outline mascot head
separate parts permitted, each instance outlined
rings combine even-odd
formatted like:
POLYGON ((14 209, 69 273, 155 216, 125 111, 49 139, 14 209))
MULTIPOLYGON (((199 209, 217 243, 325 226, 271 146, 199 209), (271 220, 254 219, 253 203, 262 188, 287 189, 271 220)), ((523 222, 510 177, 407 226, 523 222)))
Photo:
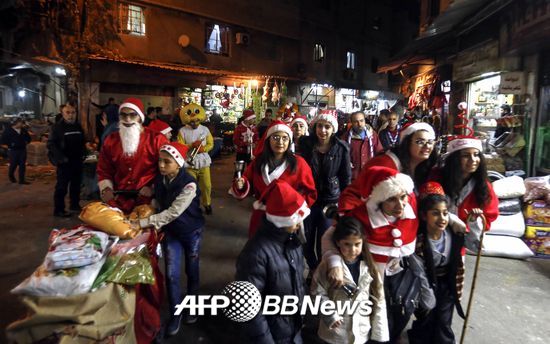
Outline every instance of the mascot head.
POLYGON ((197 128, 200 124, 206 120, 206 113, 203 107, 199 105, 194 103, 190 103, 190 104, 183 106, 180 111, 179 115, 181 120, 184 125, 189 125, 193 128, 197 128))
POLYGON ((298 105, 293 103, 288 103, 283 105, 278 109, 277 113, 277 117, 287 124, 290 124, 296 115, 300 115, 298 105))

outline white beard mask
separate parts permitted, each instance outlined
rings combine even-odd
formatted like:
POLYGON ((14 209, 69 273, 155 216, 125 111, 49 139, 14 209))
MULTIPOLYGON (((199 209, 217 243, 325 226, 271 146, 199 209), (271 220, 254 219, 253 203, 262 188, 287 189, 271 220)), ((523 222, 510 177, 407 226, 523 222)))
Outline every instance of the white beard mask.
POLYGON ((126 127, 121 120, 119 123, 119 132, 123 149, 124 155, 132 156, 136 153, 139 146, 140 138, 142 127, 140 123, 135 122, 131 127, 126 127))

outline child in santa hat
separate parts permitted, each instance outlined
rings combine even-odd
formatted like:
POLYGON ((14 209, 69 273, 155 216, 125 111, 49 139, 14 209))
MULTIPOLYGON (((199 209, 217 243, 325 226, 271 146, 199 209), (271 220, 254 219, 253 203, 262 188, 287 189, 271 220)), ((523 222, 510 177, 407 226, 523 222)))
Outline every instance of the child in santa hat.
MULTIPOLYGON (((281 178, 272 182, 264 191, 259 201, 265 204, 265 213, 261 220, 261 224, 255 236, 249 240, 238 257, 236 267, 236 280, 247 281, 253 284, 259 291, 263 298, 267 295, 296 295, 301 302, 305 293, 303 278, 304 267, 303 254, 299 237, 303 221, 309 215, 310 211, 308 204, 302 195, 281 178)), ((288 315, 271 315, 267 317, 260 313, 251 320, 242 324, 243 335, 246 342, 255 343, 302 343, 301 330, 303 322, 300 314, 288 315)))
MULTIPOLYGON (((155 196, 153 204, 157 207, 160 212, 149 217, 133 223, 134 227, 143 228, 152 227, 156 230, 162 230, 165 235, 163 243, 165 255, 166 269, 166 280, 171 316, 166 327, 166 335, 171 336, 178 332, 181 320, 183 315, 173 315, 176 308, 183 298, 180 285, 181 263, 182 254, 185 258, 185 262, 187 278, 187 295, 197 295, 199 286, 199 252, 204 224, 204 219, 200 206, 200 191, 194 178, 184 168, 188 147, 178 142, 173 142, 160 148, 159 159, 158 163, 160 174, 155 181, 155 196)), ((193 323, 197 320, 196 316, 186 315, 185 323, 193 323)))
POLYGON ((319 324, 318 334, 321 339, 329 343, 364 343, 370 340, 381 342, 389 341, 389 335, 384 291, 381 279, 368 248, 364 235, 364 228, 360 221, 351 216, 346 216, 339 219, 334 231, 332 239, 339 252, 340 264, 344 271, 344 288, 333 288, 327 278, 328 268, 327 261, 323 260, 315 271, 311 288, 311 295, 318 295, 336 302, 348 301, 351 297, 356 302, 369 302, 372 312, 365 316, 358 307, 352 315, 339 315, 335 313, 331 315, 322 315, 319 324))
POLYGON ((266 189, 273 181, 281 179, 285 181, 304 196, 309 206, 313 205, 317 197, 317 193, 311 170, 304 158, 293 154, 289 148, 292 141, 293 134, 289 126, 280 121, 273 121, 260 141, 254 154, 256 158, 247 167, 242 177, 234 179, 230 192, 235 198, 242 200, 252 191, 257 200, 253 205, 254 209, 251 218, 249 228, 249 237, 253 236, 261 223, 261 219, 265 212, 265 205, 260 201, 260 197, 266 189))
MULTIPOLYGON (((414 253, 415 249, 418 220, 416 216, 416 198, 413 191, 414 183, 410 177, 393 169, 380 166, 375 166, 368 169, 367 178, 361 188, 361 195, 364 203, 362 207, 355 208, 350 214, 361 222, 364 227, 369 250, 373 257, 378 270, 385 284, 390 286, 392 282, 399 279, 398 274, 404 273, 404 269, 411 268, 416 261, 414 258, 408 259, 414 253), (403 263, 404 258, 408 264, 403 263)), ((329 267, 329 280, 337 286, 343 284, 343 270, 338 264, 338 252, 333 243, 333 227, 325 233, 322 239, 323 253, 329 267)), ((408 322, 411 314, 392 307, 388 312, 388 321, 390 329, 390 338, 393 342, 398 338, 408 322)), ((425 275, 421 280, 424 287, 430 289, 425 275)), ((390 296, 386 294, 386 304, 390 304, 390 296)))
POLYGON ((256 119, 256 115, 252 109, 247 109, 243 111, 242 121, 235 129, 233 139, 235 145, 237 150, 236 161, 245 161, 248 165, 253 158, 253 152, 255 143, 259 140, 258 132, 254 124, 256 119))
POLYGON ((158 119, 157 119, 150 121, 148 128, 153 131, 159 133, 163 135, 169 140, 171 139, 172 135, 172 129, 167 123, 162 120, 158 119))
POLYGON ((368 179, 369 167, 376 166, 384 166, 405 174, 411 177, 417 186, 422 185, 427 179, 429 173, 437 161, 437 152, 435 149, 435 133, 432 127, 426 123, 414 123, 402 128, 399 135, 399 145, 381 155, 376 156, 367 162, 359 175, 341 195, 339 203, 339 211, 343 213, 348 212, 361 205, 361 194, 360 196, 361 185, 368 179))
POLYGON ((456 342, 451 326, 454 306, 460 317, 465 318, 460 303, 463 281, 462 273, 464 266, 460 251, 465 247, 473 251, 477 251, 479 247, 479 241, 482 229, 478 219, 482 213, 480 209, 475 209, 469 214, 468 223, 470 230, 467 234, 454 232, 449 226, 449 203, 441 185, 435 182, 429 182, 420 187, 419 204, 420 225, 417 238, 416 253, 423 261, 430 285, 434 286, 436 301, 435 308, 428 312, 416 312, 416 319, 413 323, 412 329, 408 331, 409 343, 414 344, 451 344, 456 342))

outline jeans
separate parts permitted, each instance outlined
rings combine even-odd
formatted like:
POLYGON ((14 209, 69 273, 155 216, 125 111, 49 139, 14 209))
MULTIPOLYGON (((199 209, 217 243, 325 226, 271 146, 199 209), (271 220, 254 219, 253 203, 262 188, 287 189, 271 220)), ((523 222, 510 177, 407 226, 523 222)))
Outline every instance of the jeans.
POLYGON ((27 153, 26 149, 16 149, 18 150, 9 149, 8 153, 9 161, 9 166, 8 175, 11 181, 15 179, 15 172, 16 168, 19 168, 19 182, 21 183, 25 181, 25 171, 26 165, 27 153))
POLYGON ((181 302, 183 298, 180 282, 181 276, 181 266, 182 256, 185 257, 185 271, 187 278, 187 295, 197 295, 199 287, 199 252, 203 228, 197 229, 189 233, 183 233, 171 227, 171 230, 167 230, 165 238, 163 243, 164 247, 166 268, 166 282, 170 309, 172 316, 175 310, 175 306, 181 302))
POLYGON ((322 205, 314 204, 311 208, 311 214, 305 219, 304 223, 306 239, 306 242, 304 246, 304 256, 311 271, 314 271, 318 265, 322 257, 321 246, 321 239, 326 230, 331 226, 331 220, 325 217, 323 210, 324 206, 322 205))

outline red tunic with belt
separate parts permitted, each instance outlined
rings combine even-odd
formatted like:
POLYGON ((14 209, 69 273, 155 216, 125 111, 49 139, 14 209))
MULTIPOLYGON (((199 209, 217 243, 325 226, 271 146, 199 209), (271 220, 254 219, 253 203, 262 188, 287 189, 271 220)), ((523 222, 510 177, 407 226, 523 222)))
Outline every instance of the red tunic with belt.
POLYGON ((362 169, 358 177, 352 181, 352 183, 346 187, 340 196, 338 204, 338 211, 341 213, 346 213, 365 203, 363 202, 360 194, 361 187, 367 177, 369 167, 376 166, 381 166, 390 168, 402 172, 401 164, 399 159, 392 151, 388 151, 383 154, 370 159, 362 169))
MULTIPOLYGON (((243 176, 245 183, 244 189, 240 191, 233 184, 232 191, 233 195, 239 199, 245 198, 252 189, 254 197, 258 200, 266 188, 273 180, 280 179, 285 181, 295 189, 303 196, 310 207, 313 205, 317 197, 317 193, 311 170, 309 166, 301 156, 295 156, 297 163, 295 172, 292 172, 288 166, 284 163, 269 174, 266 166, 262 166, 262 173, 257 173, 256 168, 257 159, 253 160, 251 164, 247 166, 243 176)), ((265 212, 265 206, 258 201, 254 201, 254 210, 250 219, 249 232, 249 237, 253 236, 261 223, 261 219, 265 212)))
MULTIPOLYGON (((164 135, 156 133, 145 127, 140 136, 140 141, 136 153, 131 156, 125 155, 122 148, 121 138, 118 132, 112 133, 106 138, 101 150, 97 167, 98 182, 101 190, 106 187, 110 187, 116 191, 128 191, 139 190, 145 186, 152 186, 154 179, 158 173, 158 167, 159 151, 161 146, 168 143, 167 139, 164 135)), ((134 206, 150 202, 150 198, 138 197, 137 199, 119 195, 108 204, 119 208, 126 213, 131 212, 134 206)))

